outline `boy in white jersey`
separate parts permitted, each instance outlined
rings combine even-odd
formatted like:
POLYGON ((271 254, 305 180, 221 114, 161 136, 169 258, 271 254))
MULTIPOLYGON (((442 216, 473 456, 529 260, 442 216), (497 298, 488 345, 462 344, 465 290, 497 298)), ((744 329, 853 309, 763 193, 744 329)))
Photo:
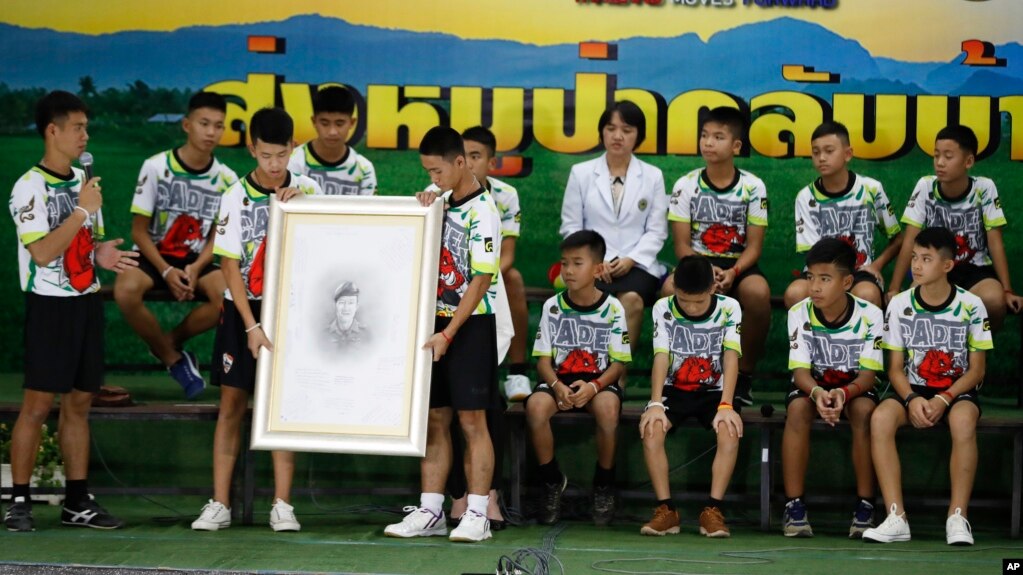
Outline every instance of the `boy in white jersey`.
POLYGON ((901 290, 906 273, 910 268, 914 237, 924 227, 943 227, 953 231, 956 240, 954 266, 948 280, 980 297, 989 315, 992 330, 997 331, 1002 324, 1007 309, 1018 314, 1023 307, 1023 298, 1015 294, 1012 288, 1001 228, 1007 224, 994 182, 986 177, 970 177, 969 170, 973 167, 978 149, 978 139, 969 127, 951 124, 937 133, 934 154, 935 176, 926 176, 919 180, 903 213, 902 222, 907 224, 905 240, 895 266, 889 289, 890 298, 901 290))
POLYGON ((596 428, 597 464, 594 472, 592 513, 595 524, 605 526, 612 520, 615 509, 614 487, 616 436, 623 394, 618 382, 631 359, 628 330, 623 305, 614 297, 594 286, 602 271, 606 248, 603 238, 593 230, 582 230, 570 234, 561 242, 561 274, 567 289, 544 302, 533 354, 537 359, 538 384, 526 402, 526 416, 544 490, 540 505, 540 523, 550 525, 559 521, 561 496, 569 480, 561 471, 554 453, 554 439, 550 424, 551 418, 560 411, 586 411, 594 416, 596 428))
POLYGON ((654 361, 651 376, 651 399, 644 410, 639 426, 646 464, 657 501, 652 520, 641 528, 641 535, 678 534, 680 529, 679 515, 671 498, 665 441, 667 434, 688 417, 693 417, 717 435, 717 448, 713 464, 710 496, 699 517, 699 532, 708 537, 731 537, 720 509, 734 468, 744 425, 739 414, 741 406, 733 404, 741 352, 740 337, 743 314, 737 301, 719 293, 712 264, 708 258, 698 255, 682 257, 674 273, 674 294, 659 300, 653 308, 654 332, 654 361))
MULTIPOLYGON (((448 534, 443 509, 445 484, 451 467, 451 424, 456 415, 466 441, 467 509, 450 535, 452 541, 472 542, 491 538, 491 532, 487 514, 494 462, 494 453, 485 414, 495 401, 497 360, 496 323, 493 308, 499 271, 495 243, 500 233, 499 215, 492 196, 473 175, 466 162, 464 145, 459 133, 448 127, 438 126, 428 131, 419 145, 421 163, 438 189, 449 190, 440 198, 446 203, 438 279, 437 314, 434 333, 423 347, 433 350, 434 364, 431 385, 426 455, 421 461, 421 504, 400 522, 385 527, 384 534, 393 537, 441 536, 448 534)), ((438 198, 435 192, 417 192, 417 198, 426 207, 438 198)))
POLYGON ((803 497, 810 452, 810 431, 813 420, 818 416, 833 427, 843 415, 852 427, 852 457, 856 478, 857 502, 849 532, 849 538, 859 538, 865 529, 873 526, 874 477, 870 449, 870 417, 879 399, 874 390, 876 374, 882 371, 883 313, 878 307, 849 293, 853 285, 857 259, 857 251, 842 239, 830 237, 819 240, 806 255, 806 280, 810 295, 788 310, 788 332, 790 336, 789 369, 793 371, 792 388, 786 399, 786 423, 782 441, 783 478, 787 501, 783 517, 783 534, 789 537, 813 537, 803 497))
MULTIPOLYGON (((770 322, 770 288, 757 263, 762 252, 764 237, 768 223, 768 202, 765 184, 753 174, 736 168, 734 158, 742 151, 746 122, 744 115, 736 108, 718 107, 709 112, 701 127, 700 148, 706 167, 692 171, 675 182, 670 199, 668 217, 671 227, 676 258, 696 254, 710 258, 713 267, 717 292, 739 300, 743 310, 744 331, 741 337, 743 349, 735 400, 752 406, 752 374, 762 353, 770 322)), ((672 293, 673 287, 669 278, 664 287, 664 295, 672 293)))
MULTIPOLYGON (((851 294, 879 307, 883 305, 883 267, 897 256, 902 242, 901 229, 891 204, 880 182, 850 171, 848 165, 853 156, 848 130, 842 123, 828 121, 818 126, 813 133, 811 142, 813 165, 821 177, 798 192, 795 202, 796 246, 797 253, 805 253, 822 238, 837 237, 855 248, 855 264, 851 294), (874 250, 875 230, 880 226, 889 243, 876 259, 874 250)), ((784 297, 785 305, 791 307, 811 294, 808 279, 801 278, 793 281, 786 290, 784 297)))
POLYGON ((863 533, 863 540, 882 543, 910 540, 910 528, 904 512, 900 462, 895 440, 897 429, 909 424, 917 428, 928 428, 943 422, 947 424, 952 440, 950 466, 951 496, 945 528, 947 543, 951 545, 972 545, 974 540, 966 515, 976 471, 977 454, 976 425, 981 413, 977 391, 984 378, 987 350, 993 349, 989 320, 983 303, 979 297, 950 282, 948 277, 954 268, 958 244, 954 234, 945 228, 926 228, 914 235, 911 256, 911 269, 916 286, 893 297, 885 313, 883 345, 889 352, 888 374, 895 393, 880 403, 871 419, 872 456, 880 487, 889 515, 882 524, 863 533))
MULTIPOLYGON (((496 166, 496 137, 487 129, 477 125, 462 132, 468 167, 475 177, 491 194, 499 212, 501 232, 500 273, 504 282, 514 329, 514 334, 507 354, 509 363, 505 391, 512 400, 523 400, 531 390, 527 374, 528 366, 526 359, 526 332, 528 328, 528 310, 525 298, 525 286, 522 276, 514 266, 516 244, 520 233, 521 217, 517 189, 504 182, 488 175, 496 166)), ((487 410, 487 422, 495 452, 495 465, 487 515, 490 520, 492 530, 500 530, 505 526, 498 490, 503 474, 503 446, 508 442, 507 429, 504 414, 507 406, 502 396, 498 394, 493 405, 487 410)), ((466 506, 466 485, 461 450, 463 443, 453 423, 453 473, 449 474, 448 491, 452 495, 451 520, 460 518, 466 506)), ((440 192, 432 183, 426 190, 440 192)))
MULTIPOLYGON (((248 125, 251 142, 249 149, 258 167, 225 192, 220 207, 213 253, 219 256, 227 288, 214 343, 211 383, 221 387, 221 398, 214 440, 213 459, 214 496, 202 509, 200 517, 191 524, 193 530, 212 531, 229 527, 231 522, 230 499, 231 480, 241 441, 241 427, 255 383, 256 361, 261 347, 273 352, 271 343, 261 328, 260 317, 263 288, 266 239, 271 194, 283 203, 298 195, 317 195, 322 193, 317 183, 308 177, 291 173, 286 168, 292 150, 293 122, 285 111, 278 108, 264 108, 254 114, 248 125)), ((289 502, 294 464, 294 453, 273 450, 275 492, 269 523, 274 531, 299 531, 300 525, 289 502)))
POLYGON ((226 100, 219 94, 199 91, 190 99, 182 127, 187 136, 185 144, 147 159, 141 169, 132 203, 132 235, 136 248, 142 255, 139 268, 130 270, 118 277, 114 288, 114 297, 126 320, 183 389, 188 399, 198 398, 205 386, 194 354, 181 348, 185 341, 214 327, 218 321, 225 285, 222 274, 213 263, 213 237, 222 193, 237 181, 236 174, 213 156, 224 130, 226 100), (191 301, 200 292, 209 300, 193 308, 185 318, 169 332, 163 331, 157 319, 143 302, 145 293, 157 286, 169 288, 177 301, 191 301))
POLYGON ((99 178, 86 179, 86 174, 71 165, 85 150, 88 139, 87 107, 79 98, 67 92, 54 91, 37 101, 35 112, 36 127, 44 142, 44 155, 38 164, 19 178, 12 191, 8 207, 18 235, 18 263, 22 289, 25 293, 25 350, 23 396, 20 412, 12 433, 10 455, 13 484, 12 499, 3 520, 8 531, 34 531, 29 485, 39 447, 42 427, 48 417, 55 397, 60 394, 60 443, 66 478, 66 493, 61 519, 63 525, 110 529, 119 528, 124 524, 96 503, 88 491, 89 430, 88 417, 93 397, 103 383, 104 313, 96 265, 120 273, 136 265, 137 253, 117 250, 122 239, 96 243, 103 236, 102 201, 99 178))
POLYGON ((354 117, 356 104, 353 95, 345 87, 333 85, 317 90, 312 97, 313 115, 311 120, 318 137, 294 149, 287 168, 293 173, 309 176, 319 184, 325 195, 375 195, 377 188, 377 180, 373 164, 346 142, 357 121, 354 117))

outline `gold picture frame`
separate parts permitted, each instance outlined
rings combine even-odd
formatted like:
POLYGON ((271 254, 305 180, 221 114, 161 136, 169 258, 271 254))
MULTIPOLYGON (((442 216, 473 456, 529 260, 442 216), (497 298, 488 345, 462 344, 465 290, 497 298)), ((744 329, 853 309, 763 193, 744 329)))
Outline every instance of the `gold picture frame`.
POLYGON ((425 455, 432 354, 421 348, 433 332, 443 213, 443 201, 426 208, 410 197, 299 196, 284 204, 271 199, 266 249, 262 325, 273 345, 273 352, 261 348, 257 364, 251 443, 252 449, 418 456, 425 455))

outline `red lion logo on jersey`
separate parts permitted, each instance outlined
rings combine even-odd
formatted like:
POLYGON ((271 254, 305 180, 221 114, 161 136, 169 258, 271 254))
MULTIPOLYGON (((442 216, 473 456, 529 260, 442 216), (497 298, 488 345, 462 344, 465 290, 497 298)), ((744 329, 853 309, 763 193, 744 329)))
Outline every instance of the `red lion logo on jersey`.
POLYGON ((855 379, 854 375, 848 372, 834 369, 825 369, 818 381, 822 387, 829 388, 839 387, 847 384, 855 379))
POLYGON ((455 260, 451 253, 447 248, 442 246, 440 255, 439 274, 439 279, 437 293, 437 297, 442 300, 445 304, 456 306, 461 301, 461 297, 458 293, 458 289, 465 284, 465 278, 461 272, 457 268, 455 260))
POLYGON ((157 245, 160 254, 183 259, 201 245, 203 237, 201 223, 192 216, 185 214, 179 214, 164 237, 157 245))
POLYGON ((940 389, 945 389, 951 386, 964 372, 963 368, 955 366, 953 353, 942 350, 932 349, 927 352, 917 371, 918 375, 926 381, 928 387, 940 389))
POLYGON ((95 270, 92 257, 95 247, 91 229, 83 226, 78 231, 65 251, 63 257, 63 265, 71 287, 78 292, 82 293, 91 287, 95 281, 95 270))
POLYGON ((955 236, 956 248, 955 260, 957 263, 970 261, 976 253, 976 250, 970 246, 968 239, 964 235, 958 234, 955 236))
POLYGON ((559 366, 559 373, 572 374, 587 374, 600 373, 597 355, 587 350, 579 349, 573 349, 559 366))
POLYGON ((258 297, 262 296, 264 280, 264 272, 265 252, 266 238, 264 237, 257 250, 249 271, 248 286, 249 290, 254 296, 258 297))
POLYGON ((736 250, 741 250, 745 240, 743 235, 739 234, 738 229, 734 226, 719 223, 715 223, 702 233, 700 237, 705 246, 714 253, 725 253, 731 249, 736 250))
POLYGON ((712 362, 709 358, 701 357, 688 357, 682 363, 675 375, 673 386, 683 391, 697 391, 702 386, 710 387, 714 385, 720 377, 720 373, 714 371, 712 362))
POLYGON ((846 234, 848 235, 837 236, 838 239, 852 247, 856 252, 856 268, 863 266, 866 261, 866 254, 858 250, 858 247, 853 236, 846 234))

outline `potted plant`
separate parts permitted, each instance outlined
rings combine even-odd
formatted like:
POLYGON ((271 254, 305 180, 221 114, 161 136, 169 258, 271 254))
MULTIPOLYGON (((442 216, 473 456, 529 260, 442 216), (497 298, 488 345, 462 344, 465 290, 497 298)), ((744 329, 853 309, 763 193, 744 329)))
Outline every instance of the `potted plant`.
MULTIPOLYGON (((64 486, 65 482, 58 433, 51 433, 48 425, 44 424, 41 431, 41 438, 34 471, 31 480, 32 487, 39 488, 59 488, 64 486)), ((9 460, 13 424, 0 423, 0 474, 2 478, 0 484, 4 487, 9 487, 13 484, 9 460)), ((59 504, 63 499, 63 494, 33 494, 33 501, 44 501, 52 505, 59 504)))

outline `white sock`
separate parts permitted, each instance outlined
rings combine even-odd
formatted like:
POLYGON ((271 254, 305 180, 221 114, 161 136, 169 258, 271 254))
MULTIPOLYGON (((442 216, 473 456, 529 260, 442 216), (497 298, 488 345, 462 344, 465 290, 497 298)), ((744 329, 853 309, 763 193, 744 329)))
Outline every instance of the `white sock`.
POLYGON ((439 493, 422 493, 421 498, 420 507, 428 510, 437 515, 441 514, 445 498, 443 494, 439 493))
POLYGON ((487 514, 487 510, 489 502, 489 495, 482 495, 468 494, 467 510, 473 511, 485 517, 487 514))

